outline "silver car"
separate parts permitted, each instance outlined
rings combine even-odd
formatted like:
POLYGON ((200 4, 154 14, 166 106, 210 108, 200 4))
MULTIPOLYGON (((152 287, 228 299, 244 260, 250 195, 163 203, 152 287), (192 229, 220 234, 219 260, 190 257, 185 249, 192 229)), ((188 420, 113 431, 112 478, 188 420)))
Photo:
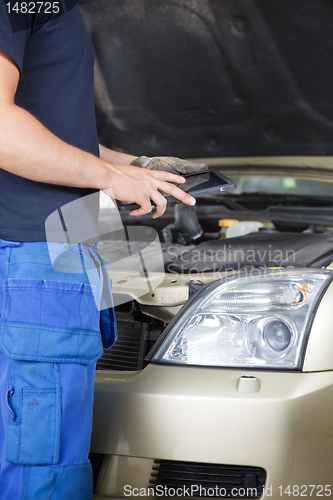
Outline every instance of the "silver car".
POLYGON ((238 186, 235 191, 198 200, 196 211, 192 212, 180 205, 175 208, 175 222, 162 230, 165 238, 173 232, 174 242, 161 242, 166 271, 159 286, 146 293, 146 277, 134 270, 109 270, 114 283, 114 300, 126 297, 127 302, 118 307, 119 341, 99 360, 96 378, 94 425, 91 449, 98 473, 95 498, 134 498, 138 496, 204 496, 246 498, 286 498, 290 496, 331 496, 333 472, 333 342, 331 312, 333 300, 333 233, 327 222, 333 213, 331 160, 307 158, 282 158, 280 166, 276 159, 265 158, 265 170, 270 162, 275 177, 266 177, 258 159, 210 160, 234 180, 238 186), (203 231, 200 236, 185 245, 184 238, 190 238, 188 227, 197 228, 208 218, 210 223, 219 222, 220 229, 216 233, 203 231), (318 181, 313 178, 319 162, 323 169, 318 181), (244 175, 250 161, 253 175, 244 175), (186 218, 179 215, 185 210, 186 218))
POLYGON ((119 340, 110 351, 106 351, 97 365, 94 422, 91 447, 96 499, 135 498, 139 496, 249 498, 331 497, 333 484, 333 333, 331 314, 333 299, 333 100, 333 9, 331 0, 124 0, 81 0, 81 6, 96 49, 96 107, 100 141, 109 147, 137 155, 168 155, 205 160, 211 170, 219 170, 237 183, 235 191, 198 199, 195 211, 180 205, 169 208, 161 219, 122 217, 122 225, 133 227, 131 246, 139 266, 125 264, 127 248, 112 231, 121 227, 112 207, 101 209, 101 252, 110 263, 118 323, 119 340), (159 265, 146 270, 159 256, 159 265))

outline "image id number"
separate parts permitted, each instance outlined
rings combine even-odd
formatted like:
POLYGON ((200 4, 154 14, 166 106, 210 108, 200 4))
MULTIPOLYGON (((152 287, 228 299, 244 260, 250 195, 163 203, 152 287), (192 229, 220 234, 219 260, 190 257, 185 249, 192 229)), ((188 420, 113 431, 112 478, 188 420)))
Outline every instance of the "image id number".
POLYGON ((50 2, 44 2, 40 1, 34 2, 16 2, 12 7, 10 2, 6 4, 8 10, 8 14, 16 13, 25 14, 33 14, 37 13, 38 14, 42 12, 44 14, 56 14, 60 12, 60 1, 50 2))
POLYGON ((325 497, 331 496, 331 485, 305 485, 297 486, 299 485, 290 486, 290 485, 286 487, 280 486, 278 488, 281 497, 285 495, 292 496, 298 496, 302 497, 306 496, 321 497, 325 497))

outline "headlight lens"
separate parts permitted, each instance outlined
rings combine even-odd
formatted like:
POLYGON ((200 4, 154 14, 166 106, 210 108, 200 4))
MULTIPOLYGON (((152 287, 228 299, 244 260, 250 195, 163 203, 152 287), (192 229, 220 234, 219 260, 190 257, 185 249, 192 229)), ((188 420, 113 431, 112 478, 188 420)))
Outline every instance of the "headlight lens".
POLYGON ((285 351, 292 343, 293 338, 293 334, 292 327, 282 320, 277 318, 271 318, 266 320, 263 328, 262 335, 266 345, 276 352, 285 351))
POLYGON ((267 271, 250 277, 240 277, 231 281, 220 280, 207 287, 185 311, 173 327, 153 358, 157 362, 192 365, 215 366, 300 369, 312 316, 325 288, 332 277, 332 273, 328 271, 292 270, 267 271))

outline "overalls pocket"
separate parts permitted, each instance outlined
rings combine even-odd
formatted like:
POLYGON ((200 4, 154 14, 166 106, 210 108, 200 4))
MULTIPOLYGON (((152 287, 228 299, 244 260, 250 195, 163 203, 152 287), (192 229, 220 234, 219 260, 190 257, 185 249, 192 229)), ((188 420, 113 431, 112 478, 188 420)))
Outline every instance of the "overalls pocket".
POLYGON ((7 440, 7 449, 6 458, 8 462, 27 465, 47 465, 56 464, 59 459, 61 415, 61 391, 59 373, 57 364, 49 363, 38 363, 13 360, 9 360, 7 397, 8 409, 7 440))
POLYGON ((49 280, 9 278, 4 281, 4 301, 0 325, 0 344, 3 351, 9 358, 20 360, 48 362, 77 363, 87 364, 96 362, 102 354, 102 346, 99 328, 99 312, 95 302, 94 294, 91 286, 87 284, 49 280))

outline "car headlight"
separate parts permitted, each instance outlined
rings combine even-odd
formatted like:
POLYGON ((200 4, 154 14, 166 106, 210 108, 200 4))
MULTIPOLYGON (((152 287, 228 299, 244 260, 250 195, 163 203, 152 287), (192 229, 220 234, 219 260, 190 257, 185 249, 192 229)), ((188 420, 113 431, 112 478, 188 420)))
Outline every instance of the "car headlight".
POLYGON ((178 318, 171 328, 152 360, 158 362, 177 364, 209 366, 271 368, 290 369, 301 369, 307 340, 312 320, 319 302, 332 278, 332 273, 328 271, 320 271, 287 269, 283 270, 260 272, 250 277, 245 276, 230 280, 218 280, 204 289, 178 318))

